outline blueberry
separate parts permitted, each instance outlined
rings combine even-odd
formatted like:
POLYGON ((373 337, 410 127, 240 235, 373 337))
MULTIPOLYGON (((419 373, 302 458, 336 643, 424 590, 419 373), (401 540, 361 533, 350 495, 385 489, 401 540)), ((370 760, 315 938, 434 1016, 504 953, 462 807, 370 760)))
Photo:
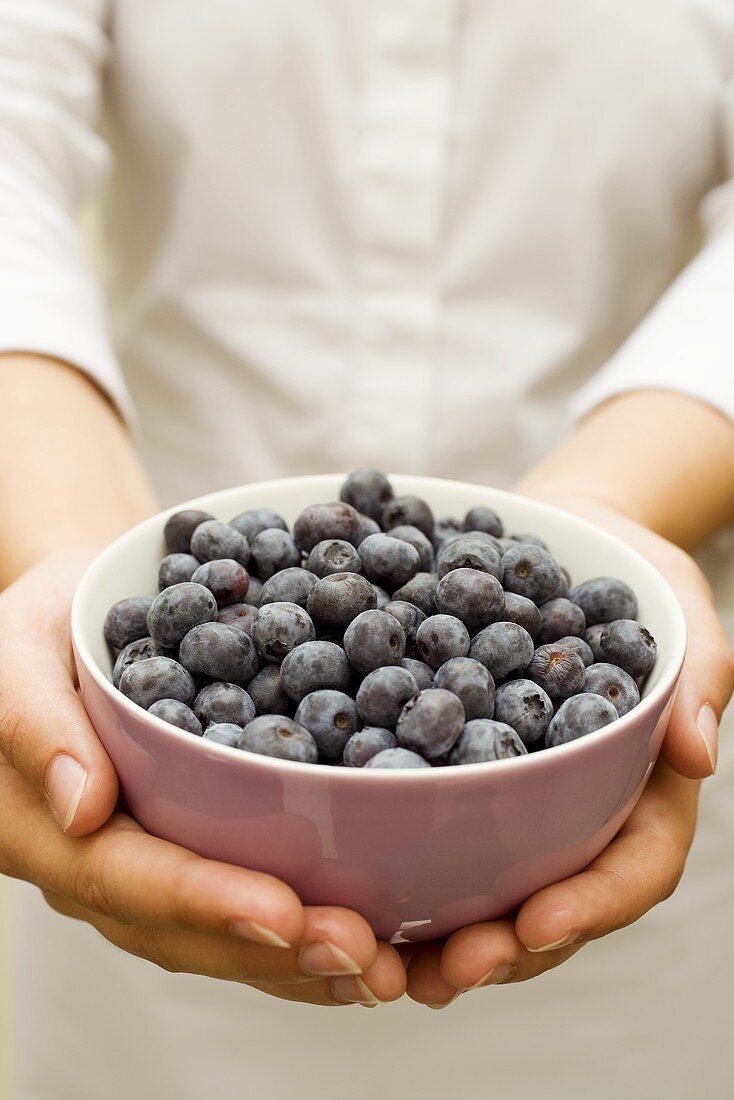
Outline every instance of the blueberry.
POLYGON ((263 507, 249 509, 237 515, 230 521, 230 525, 243 534, 251 545, 256 536, 266 529, 280 529, 288 532, 287 525, 281 516, 271 508, 263 507))
POLYGON ((545 738, 545 748, 551 748, 575 740, 613 722, 618 716, 615 708, 607 699, 595 694, 580 694, 566 700, 560 707, 550 723, 545 738))
POLYGON ((164 537, 169 553, 180 553, 189 554, 191 538, 196 528, 202 523, 215 518, 207 512, 198 510, 181 510, 171 515, 166 522, 164 529, 164 537))
POLYGON ((470 648, 470 637, 466 627, 461 620, 452 615, 436 614, 425 619, 416 632, 416 649, 422 660, 435 670, 451 658, 466 656, 470 648))
POLYGON ((387 603, 384 610, 398 620, 402 627, 405 638, 405 651, 409 656, 415 652, 415 640, 417 629, 427 616, 415 605, 401 600, 394 600, 387 603))
POLYGON ((320 756, 331 760, 341 758, 346 744, 359 725, 356 703, 351 697, 340 691, 321 689, 306 695, 299 704, 295 716, 295 721, 310 732, 316 744, 320 756))
POLYGON ((449 752, 459 737, 465 724, 464 710, 460 700, 453 692, 437 688, 431 688, 419 693, 406 703, 397 721, 396 734, 400 746, 418 752, 428 759, 449 752))
POLYGON ((584 678, 585 668, 582 658, 577 654, 563 645, 548 643, 537 648, 527 668, 527 677, 537 683, 553 698, 565 698, 584 690, 584 678))
POLYGON ((518 679, 502 685, 497 689, 495 700, 495 718, 513 728, 526 746, 532 745, 542 741, 554 713, 553 703, 541 686, 528 679, 518 679))
POLYGON ((263 583, 260 579, 250 574, 250 581, 248 590, 244 598, 244 602, 249 605, 255 607, 259 607, 263 583))
POLYGON ((416 527, 409 525, 399 525, 387 531, 387 536, 407 542, 415 548, 419 556, 419 571, 432 572, 434 565, 434 552, 432 542, 416 527))
POLYGON ((572 586, 570 573, 564 566, 559 564, 559 570, 561 577, 559 587, 556 593, 556 597, 563 597, 568 598, 572 586))
POLYGON ((288 532, 278 528, 267 528, 254 537, 251 547, 251 552, 254 570, 260 579, 264 582, 283 570, 300 566, 301 562, 301 556, 292 536, 288 532))
POLYGON ((190 579, 195 583, 202 584, 212 592, 220 608, 230 604, 238 603, 245 598, 250 581, 249 573, 241 564, 233 559, 226 558, 209 561, 200 565, 190 579))
POLYGON ((505 592, 505 608, 504 619, 518 624, 524 627, 535 641, 539 635, 542 625, 542 618, 536 605, 526 597, 510 592, 505 592))
POLYGON ((377 727, 364 727, 350 737, 344 748, 342 762, 346 767, 364 767, 369 760, 378 753, 391 748, 397 748, 397 740, 392 732, 386 729, 377 727))
POLYGON ((186 704, 177 699, 165 698, 156 701, 148 708, 148 712, 158 718, 185 731, 200 737, 203 732, 202 726, 195 714, 186 704))
POLYGON ((192 554, 176 552, 165 556, 160 563, 158 574, 158 586, 159 592, 174 584, 190 581, 194 573, 199 568, 200 562, 192 554))
POLYGON ((501 581, 503 575, 502 558, 492 544, 473 534, 465 534, 445 541, 437 558, 437 570, 439 578, 443 578, 450 571, 462 568, 469 568, 485 572, 494 576, 501 581))
POLYGON ((358 548, 362 541, 370 535, 380 533, 381 529, 378 522, 366 515, 359 513, 359 524, 355 540, 355 544, 358 548))
POLYGON ((280 715, 264 715, 253 720, 240 733, 238 747, 243 750, 266 756, 305 763, 316 763, 318 759, 318 751, 315 741, 309 731, 294 721, 280 715))
POLYGON ((258 670, 257 650, 250 636, 242 630, 234 629, 224 624, 209 622, 193 627, 182 639, 179 651, 179 661, 190 673, 236 684, 247 684, 258 670))
POLYGON ((527 597, 537 604, 541 604, 554 597, 559 585, 561 577, 558 565, 548 552, 541 547, 529 544, 520 544, 507 551, 502 558, 503 573, 502 580, 505 589, 527 597))
POLYGON ((535 534, 522 532, 520 533, 515 533, 509 536, 511 541, 519 544, 535 546, 549 552, 548 546, 544 540, 535 534))
POLYGON ((115 650, 121 650, 131 642, 142 638, 152 633, 147 626, 147 617, 154 600, 148 597, 126 597, 116 602, 109 610, 106 615, 103 628, 105 640, 115 650))
POLYGON ((360 544, 359 551, 365 575, 373 582, 392 590, 408 582, 419 571, 420 559, 418 551, 408 542, 381 533, 369 536, 360 544))
POLYGON ((344 648, 353 670, 361 674, 367 674, 380 667, 391 665, 399 665, 405 653, 405 634, 399 621, 387 612, 375 609, 363 612, 350 623, 344 634, 344 648))
POLYGON ((504 619, 505 598, 502 586, 494 575, 472 568, 457 568, 445 574, 439 582, 436 594, 436 606, 440 613, 454 616, 460 619, 472 634, 492 622, 504 619))
POLYGON ((119 652, 114 665, 112 676, 112 681, 115 687, 119 688, 121 677, 126 668, 137 661, 144 660, 158 655, 154 641, 151 637, 143 637, 130 642, 119 652))
POLYGON ((487 626, 472 639, 469 655, 485 666, 496 680, 526 668, 533 656, 534 646, 532 638, 524 628, 515 623, 507 621, 500 621, 487 626))
POLYGON ((214 724, 224 723, 237 725, 242 728, 255 717, 256 711, 253 699, 242 687, 233 683, 220 681, 206 685, 199 692, 193 704, 193 711, 199 722, 205 727, 214 724))
POLYGON ((585 669, 584 685, 581 690, 599 695, 607 699, 615 708, 620 717, 625 714, 636 706, 640 700, 639 690, 633 678, 625 671, 616 665, 605 662, 597 662, 585 669))
POLYGON ((357 692, 356 703, 359 715, 365 725, 389 728, 394 728, 405 704, 418 693, 418 685, 413 675, 406 668, 399 666, 386 666, 369 673, 362 682, 357 692))
POLYGON ((155 702, 162 699, 176 699, 188 705, 192 704, 195 694, 195 684, 189 672, 171 658, 157 656, 144 660, 139 660, 129 665, 123 673, 120 682, 120 691, 146 710, 155 702))
POLYGON ((305 608, 309 593, 319 578, 308 569, 297 567, 290 567, 273 574, 263 585, 260 598, 260 606, 270 603, 277 602, 295 603, 305 608))
POLYGON ((436 519, 434 525, 432 540, 435 552, 439 552, 446 539, 452 536, 457 536, 463 533, 463 529, 461 524, 458 519, 448 516, 444 516, 436 519))
POLYGON ((193 582, 183 582, 165 589, 154 599, 147 615, 147 630, 159 647, 175 648, 194 626, 215 620, 217 615, 217 606, 215 598, 208 588, 193 582))
POLYGON ((596 659, 590 646, 583 638, 575 636, 567 636, 559 639, 553 644, 556 646, 563 646, 578 654, 586 668, 596 659))
POLYGON ((297 703, 309 693, 324 688, 328 688, 343 691, 348 687, 351 677, 351 669, 345 652, 340 646, 328 641, 310 641, 299 646, 286 656, 281 665, 282 686, 290 697, 297 703))
POLYGON ((556 642, 560 638, 572 636, 581 636, 586 628, 586 622, 584 613, 580 607, 565 597, 556 597, 540 605, 539 610, 541 616, 542 624, 537 640, 541 644, 556 642))
POLYGON ((299 645, 315 639, 316 635, 315 627, 308 613, 299 605, 285 602, 267 604, 259 609, 252 631, 252 637, 261 655, 267 660, 278 663, 282 661, 285 656, 299 645))
POLYGON ((450 659, 437 670, 434 681, 434 687, 451 691, 459 698, 463 705, 466 721, 481 718, 493 718, 495 703, 495 687, 493 678, 485 666, 468 657, 457 657, 450 659))
POLYGON ((401 497, 395 497, 384 506, 380 522, 385 531, 398 526, 410 526, 418 528, 429 540, 432 536, 434 524, 434 517, 431 509, 425 501, 415 496, 406 495, 401 497))
POLYGON ((293 535, 296 543, 300 550, 309 552, 320 542, 331 539, 337 539, 355 543, 359 526, 359 514, 351 505, 341 502, 313 504, 301 513, 294 524, 293 535))
POLYGON ((364 611, 375 608, 377 600, 373 585, 363 576, 353 573, 337 573, 319 580, 313 587, 307 599, 307 611, 318 628, 329 630, 345 629, 351 621, 364 611))
POLYGON ((435 676, 435 672, 424 662, 420 660, 406 657, 401 662, 401 666, 412 674, 416 682, 418 690, 424 690, 433 686, 435 676))
POLYGON ((599 652, 601 661, 617 665, 635 678, 647 675, 654 665, 657 652, 657 645, 651 634, 637 621, 629 619, 619 619, 606 625, 599 639, 599 652))
POLYGON ((212 742, 232 748, 238 748, 240 736, 243 732, 242 728, 238 725, 230 723, 214 723, 205 730, 203 736, 203 740, 212 742))
POLYGON ((394 495, 392 487, 385 474, 377 470, 369 468, 362 468, 352 472, 347 478, 340 489, 340 500, 349 504, 359 512, 379 522, 385 505, 392 500, 394 495))
POLYGON ((595 661, 601 660, 600 641, 601 635, 606 627, 607 623, 599 623, 586 628, 583 637, 591 650, 595 661))
POLYGON ((252 629, 259 609, 246 603, 238 603, 225 606, 217 615, 216 621, 242 631, 252 636, 252 629))
POLYGON ((499 516, 490 507, 474 507, 468 511, 464 519, 463 525, 464 531, 483 531, 497 538, 503 537, 503 525, 499 516))
POLYGON ((376 608, 379 610, 384 610, 390 601, 390 597, 386 591, 381 586, 373 584, 376 600, 376 608))
POLYGON ((383 749, 365 763, 364 767, 371 769, 403 769, 430 768, 431 766, 420 754, 400 747, 383 749))
POLYGON ((351 572, 362 573, 362 564, 360 556, 355 546, 343 540, 337 539, 329 539, 316 544, 310 552, 308 557, 307 568, 319 578, 338 573, 351 572))
POLYGON ((525 755, 527 751, 522 741, 512 727, 500 721, 476 719, 466 723, 448 759, 449 765, 464 765, 497 761, 525 755))
POLYGON ((419 572, 409 581, 393 592, 393 600, 399 600, 415 604, 427 616, 435 614, 436 610, 436 594, 438 583, 438 575, 434 573, 427 573, 419 572))
POLYGON ((265 714, 278 714, 292 717, 295 711, 295 703, 286 693, 282 683, 280 666, 273 664, 268 664, 258 672, 248 684, 248 693, 252 700, 258 716, 265 714))
POLYGON ((580 583, 571 590, 570 598, 584 610, 588 627, 600 623, 606 623, 619 619, 635 619, 638 611, 636 596, 630 586, 620 579, 612 577, 597 577, 580 583))
POLYGON ((250 546, 248 540, 234 528, 227 524, 217 520, 206 520, 195 529, 191 538, 191 553, 202 563, 226 558, 233 559, 246 567, 250 558, 250 546))

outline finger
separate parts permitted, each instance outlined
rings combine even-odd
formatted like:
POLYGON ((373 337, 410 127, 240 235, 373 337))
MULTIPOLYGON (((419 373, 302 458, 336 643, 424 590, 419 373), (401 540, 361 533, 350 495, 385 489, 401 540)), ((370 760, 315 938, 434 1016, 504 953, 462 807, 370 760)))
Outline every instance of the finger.
POLYGON ((69 629, 69 615, 71 598, 79 571, 79 565, 60 566, 51 578, 43 566, 33 570, 3 594, 3 621, 0 642, 0 753, 45 799, 60 827, 76 837, 98 830, 113 811, 119 791, 116 773, 92 726, 75 689, 69 629))
POLYGON ((541 952, 583 940, 593 939, 630 924, 673 892, 682 874, 696 824, 698 783, 682 778, 661 760, 656 767, 650 782, 632 815, 609 846, 580 874, 542 890, 523 904, 514 924, 520 941, 532 951, 541 952))
POLYGON ((717 759, 718 723, 734 689, 734 655, 711 600, 706 596, 705 581, 700 577, 700 585, 689 593, 686 589, 679 593, 686 615, 688 634, 687 653, 662 751, 664 757, 677 772, 689 778, 703 778, 715 772, 717 759))

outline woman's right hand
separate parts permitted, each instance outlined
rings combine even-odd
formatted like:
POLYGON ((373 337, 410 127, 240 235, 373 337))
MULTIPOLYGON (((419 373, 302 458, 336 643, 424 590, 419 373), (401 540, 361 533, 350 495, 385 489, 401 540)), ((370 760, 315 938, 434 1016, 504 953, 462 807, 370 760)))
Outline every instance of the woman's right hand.
POLYGON ((278 997, 321 1005, 352 1003, 374 1004, 399 998, 405 990, 405 970, 395 949, 377 941, 362 916, 340 907, 304 907, 290 887, 270 876, 205 859, 175 845, 150 836, 127 815, 115 810, 118 788, 116 773, 95 733, 77 692, 69 628, 70 605, 77 581, 90 558, 89 552, 57 554, 34 567, 0 596, 0 872, 38 885, 53 909, 93 925, 110 943, 173 972, 188 972, 245 983, 278 997))

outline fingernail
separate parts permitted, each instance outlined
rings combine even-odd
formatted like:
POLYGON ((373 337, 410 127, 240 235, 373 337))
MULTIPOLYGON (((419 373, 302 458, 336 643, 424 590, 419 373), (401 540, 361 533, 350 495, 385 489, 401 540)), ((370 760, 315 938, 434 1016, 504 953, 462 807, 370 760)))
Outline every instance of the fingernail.
POLYGON ((87 782, 87 773, 80 763, 70 755, 62 753, 53 758, 47 770, 45 784, 52 812, 65 833, 72 825, 87 782))
POLYGON ((453 995, 446 1001, 438 1004, 426 1004, 426 1007, 432 1010, 440 1010, 446 1008, 456 1000, 461 994, 464 991, 458 988, 453 995))
POLYGON ((514 969, 509 963, 501 963, 492 968, 486 975, 468 989, 475 990, 489 985, 505 983, 511 976, 514 969))
POLYGON ((273 931, 250 919, 241 919, 230 923, 230 931, 234 935, 252 942, 280 948, 290 948, 292 945, 282 937, 273 931))
POLYGON ((710 704, 706 703, 699 710, 696 721, 697 729, 706 749, 711 765, 711 774, 715 773, 717 765, 718 751, 718 722, 714 711, 710 704))
POLYGON ((360 977, 354 975, 334 977, 331 986, 332 994, 336 1000, 345 1003, 358 1003, 370 1007, 374 1007, 381 1003, 360 977))
POLYGON ((320 941, 303 947, 299 954, 299 965, 302 972, 307 975, 315 976, 357 975, 361 973, 361 969, 348 954, 330 941, 320 941))
POLYGON ((579 932, 572 932, 557 941, 536 947, 531 947, 526 945, 528 951, 535 953, 545 952, 574 944, 581 941, 583 935, 579 932))

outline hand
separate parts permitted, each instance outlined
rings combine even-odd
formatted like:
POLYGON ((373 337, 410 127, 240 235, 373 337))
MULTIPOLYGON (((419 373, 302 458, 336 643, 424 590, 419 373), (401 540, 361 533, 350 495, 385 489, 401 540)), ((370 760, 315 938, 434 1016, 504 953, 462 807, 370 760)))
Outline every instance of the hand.
POLYGON ((695 830, 699 780, 711 774, 716 767, 718 722, 734 688, 734 656, 715 611, 709 584, 695 563, 682 550, 612 509, 581 498, 554 498, 551 502, 582 515, 620 536, 646 556, 670 582, 684 609, 688 631, 687 655, 660 760, 632 815, 608 847, 581 874, 541 890, 522 905, 514 918, 479 924, 459 930, 443 944, 430 944, 413 951, 408 968, 408 993, 415 1001, 442 1008, 463 991, 487 985, 528 980, 565 962, 587 942, 630 924, 672 893, 680 879, 695 830))
POLYGON ((117 776, 91 725, 76 690, 69 630, 69 611, 75 585, 90 556, 84 553, 50 557, 0 595, 0 872, 38 884, 54 909, 93 925, 110 943, 171 971, 196 973, 248 984, 277 997, 322 1005, 389 1001, 403 995, 406 975, 396 950, 376 939, 361 915, 336 907, 303 907, 290 887, 270 876, 207 860, 175 845, 149 836, 127 815, 114 811, 118 793, 117 776))

